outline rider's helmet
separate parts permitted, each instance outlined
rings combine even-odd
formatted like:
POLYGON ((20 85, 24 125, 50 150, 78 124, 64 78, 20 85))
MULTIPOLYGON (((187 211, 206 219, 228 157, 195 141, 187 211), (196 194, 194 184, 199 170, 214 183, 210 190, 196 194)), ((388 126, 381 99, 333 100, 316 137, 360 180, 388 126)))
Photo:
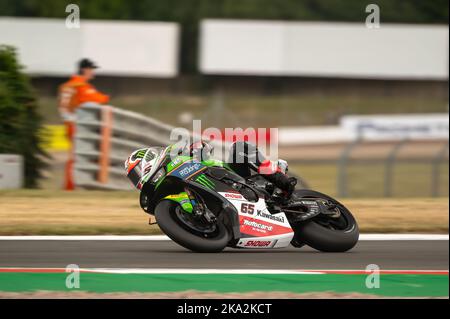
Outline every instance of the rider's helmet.
POLYGON ((141 189, 142 185, 142 180, 147 174, 151 173, 158 159, 158 157, 161 152, 161 148, 155 147, 146 148, 137 150, 132 153, 127 159, 124 164, 127 176, 136 188, 141 189))

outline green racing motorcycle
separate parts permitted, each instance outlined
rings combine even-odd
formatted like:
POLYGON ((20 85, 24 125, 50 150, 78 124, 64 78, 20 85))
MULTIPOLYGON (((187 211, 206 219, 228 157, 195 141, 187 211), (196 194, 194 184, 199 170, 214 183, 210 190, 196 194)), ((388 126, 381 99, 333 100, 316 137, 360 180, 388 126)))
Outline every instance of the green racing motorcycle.
POLYGON ((291 245, 299 248, 306 245, 323 252, 346 252, 355 246, 360 235, 357 223, 350 211, 338 201, 324 194, 308 189, 297 189, 287 200, 279 190, 257 173, 245 179, 233 171, 227 163, 213 159, 197 161, 191 156, 168 156, 172 147, 152 147, 144 150, 133 159, 132 155, 125 163, 129 178, 140 191, 140 205, 145 212, 154 216, 161 230, 176 243, 194 252, 221 252, 225 247, 240 248, 282 248, 291 245))

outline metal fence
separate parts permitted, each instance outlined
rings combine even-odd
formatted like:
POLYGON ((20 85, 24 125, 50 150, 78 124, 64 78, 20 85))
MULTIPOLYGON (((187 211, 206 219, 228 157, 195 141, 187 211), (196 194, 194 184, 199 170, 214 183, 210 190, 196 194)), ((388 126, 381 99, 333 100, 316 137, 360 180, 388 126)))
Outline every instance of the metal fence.
POLYGON ((108 189, 131 189, 131 185, 125 176, 123 166, 125 160, 133 150, 154 145, 170 145, 170 134, 172 127, 156 120, 131 112, 108 106, 89 103, 82 106, 77 112, 77 116, 74 152, 75 162, 74 170, 75 182, 78 187, 108 189))
MULTIPOLYGON (((133 112, 106 105, 100 105, 92 103, 86 103, 77 110, 76 131, 74 145, 74 157, 75 161, 74 170, 75 183, 77 187, 102 189, 121 190, 131 189, 131 184, 125 176, 124 167, 124 162, 132 151, 151 146, 165 146, 178 142, 170 139, 173 132, 177 136, 185 133, 192 139, 192 134, 185 131, 177 133, 176 128, 149 117, 133 112)), ((222 152, 226 147, 227 143, 222 145, 213 141, 212 143, 217 149, 222 148, 222 152)))
POLYGON ((369 141, 360 138, 348 144, 336 145, 326 145, 313 149, 314 155, 307 157, 308 148, 304 147, 293 152, 291 146, 290 151, 280 150, 280 156, 290 155, 286 158, 293 167, 294 172, 305 179, 311 188, 326 192, 338 197, 435 197, 448 196, 449 189, 448 184, 449 145, 448 140, 420 141, 407 139, 384 143, 369 141))
POLYGON ((400 151, 413 142, 407 139, 401 140, 393 144, 385 159, 364 159, 354 160, 351 155, 354 150, 365 141, 358 139, 347 145, 342 152, 338 161, 337 192, 339 197, 349 197, 349 188, 348 167, 357 162, 373 163, 377 163, 384 166, 383 181, 383 197, 393 197, 394 193, 393 189, 395 172, 396 167, 403 163, 428 165, 431 167, 430 182, 431 188, 427 191, 423 189, 423 196, 428 195, 432 197, 436 197, 440 196, 442 163, 448 162, 448 154, 449 146, 448 141, 442 143, 441 148, 434 154, 430 156, 403 158, 399 157, 400 151))

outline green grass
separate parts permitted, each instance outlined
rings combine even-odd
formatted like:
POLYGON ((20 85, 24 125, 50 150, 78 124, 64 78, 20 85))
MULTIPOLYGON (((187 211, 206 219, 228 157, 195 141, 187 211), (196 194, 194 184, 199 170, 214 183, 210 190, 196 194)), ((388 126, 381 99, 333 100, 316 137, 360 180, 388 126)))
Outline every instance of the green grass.
MULTIPOLYGON (((275 291, 282 291, 299 293, 322 292, 351 293, 357 292, 365 294, 396 297, 447 297, 449 285, 448 275, 400 275, 388 274, 380 276, 380 289, 368 289, 365 284, 367 275, 328 274, 324 275, 280 274, 275 275, 265 274, 124 274, 80 273, 80 290, 84 291, 104 293, 115 292, 172 292, 192 290, 201 291, 212 291, 224 293, 239 292, 265 291, 269 293, 275 291)), ((0 291, 20 292, 44 290, 49 291, 71 291, 64 285, 68 274, 62 273, 0 273, 0 291)))
MULTIPOLYGON (((274 127, 287 126, 336 124, 341 116, 347 114, 373 114, 414 113, 447 112, 448 101, 431 97, 416 97, 400 96, 382 97, 378 96, 320 95, 309 94, 298 96, 242 96, 234 95, 226 96, 223 100, 223 112, 213 110, 217 100, 213 97, 207 96, 185 96, 181 95, 169 96, 112 97, 111 105, 137 112, 163 121, 175 125, 180 125, 178 115, 183 112, 190 112, 194 119, 203 119, 203 127, 274 127)), ((60 123, 56 105, 56 99, 47 97, 40 97, 40 111, 46 124, 60 123)))

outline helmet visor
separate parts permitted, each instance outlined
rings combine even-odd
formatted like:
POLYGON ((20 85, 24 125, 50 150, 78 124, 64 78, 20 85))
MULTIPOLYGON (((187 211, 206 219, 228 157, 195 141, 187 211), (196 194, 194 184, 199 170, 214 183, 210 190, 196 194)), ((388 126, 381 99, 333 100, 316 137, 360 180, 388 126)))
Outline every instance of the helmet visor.
POLYGON ((142 175, 142 171, 140 163, 140 161, 138 161, 133 167, 129 169, 127 177, 128 177, 134 186, 138 188, 142 175))

